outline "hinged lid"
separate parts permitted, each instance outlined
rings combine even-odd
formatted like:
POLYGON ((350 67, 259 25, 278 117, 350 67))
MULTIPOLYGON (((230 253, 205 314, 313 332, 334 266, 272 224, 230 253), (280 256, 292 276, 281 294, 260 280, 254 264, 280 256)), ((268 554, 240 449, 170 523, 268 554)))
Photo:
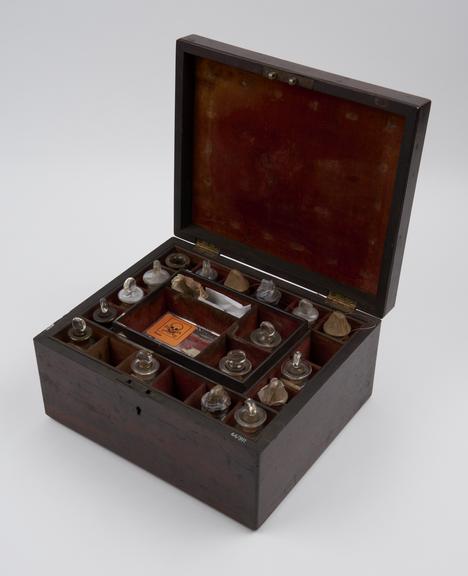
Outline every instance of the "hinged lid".
POLYGON ((321 293, 339 293, 341 300, 354 301, 358 308, 381 317, 394 305, 408 223, 430 105, 428 100, 351 80, 191 35, 177 42, 175 184, 175 234, 182 238, 215 246, 223 253, 321 293))

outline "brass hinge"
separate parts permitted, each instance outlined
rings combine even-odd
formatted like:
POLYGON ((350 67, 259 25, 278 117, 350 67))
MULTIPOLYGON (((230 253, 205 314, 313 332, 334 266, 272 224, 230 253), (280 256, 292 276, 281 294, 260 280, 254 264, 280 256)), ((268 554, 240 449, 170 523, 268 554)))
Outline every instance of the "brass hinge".
POLYGON ((333 292, 329 292, 327 297, 327 301, 332 307, 337 308, 343 311, 348 312, 355 310, 357 306, 357 302, 356 302, 349 298, 340 294, 333 292))
POLYGON ((207 242, 203 240, 197 240, 196 243, 196 247, 198 251, 209 256, 215 256, 219 254, 219 248, 213 244, 207 242))

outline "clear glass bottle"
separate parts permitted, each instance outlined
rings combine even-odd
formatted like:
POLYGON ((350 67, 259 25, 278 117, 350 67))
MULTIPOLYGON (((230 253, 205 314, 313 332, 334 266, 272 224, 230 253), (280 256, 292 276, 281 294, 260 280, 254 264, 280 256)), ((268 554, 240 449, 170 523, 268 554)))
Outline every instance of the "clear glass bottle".
POLYGON ((159 260, 155 259, 152 268, 146 271, 143 276, 143 281, 149 288, 153 290, 159 287, 167 281, 171 277, 168 271, 163 269, 159 260))
POLYGON ((179 252, 173 252, 166 257, 165 262, 166 266, 174 270, 180 270, 189 267, 190 263, 190 258, 186 254, 179 252))
POLYGON ((252 434, 258 432, 263 426, 267 419, 267 412, 253 400, 248 398, 240 408, 235 411, 234 416, 235 421, 239 429, 248 434, 252 434))
POLYGON ((118 297, 121 302, 127 305, 131 305, 136 303, 143 299, 144 295, 143 289, 138 286, 135 279, 132 277, 128 277, 125 281, 122 289, 118 292, 118 297))
POLYGON ((281 292, 276 285, 273 280, 267 279, 262 279, 256 291, 256 298, 260 301, 275 305, 278 304, 281 298, 281 292))
POLYGON ((298 388, 302 388, 305 383, 312 374, 312 366, 310 362, 302 357, 302 353, 299 351, 295 351, 291 360, 290 358, 284 362, 281 368, 283 378, 298 388))
POLYGON ((236 350, 230 350, 219 362, 219 368, 225 373, 235 377, 244 376, 252 370, 252 365, 245 352, 242 350, 234 349, 236 350))
POLYGON ((220 385, 216 385, 203 395, 201 399, 201 407, 202 411, 206 412, 218 419, 223 420, 227 414, 231 403, 231 399, 227 391, 220 385))
POLYGON ((302 318, 306 320, 311 324, 315 323, 319 317, 319 311, 310 300, 306 299, 301 299, 293 310, 292 313, 296 316, 302 318))
POLYGON ((264 348, 271 349, 277 347, 282 341, 282 337, 271 322, 266 321, 262 321, 259 327, 250 334, 250 338, 253 343, 264 348))
POLYGON ((99 307, 94 310, 93 315, 93 320, 101 324, 109 324, 115 319, 117 315, 117 311, 115 307, 110 306, 106 298, 101 298, 99 302, 99 307))
POLYGON ((133 374, 140 379, 146 381, 152 380, 156 375, 160 367, 160 363, 153 355, 150 351, 144 350, 139 350, 136 355, 136 356, 131 365, 131 370, 133 374))
POLYGON ((86 348, 93 344, 95 340, 93 336, 93 331, 91 327, 87 325, 86 321, 80 317, 73 317, 70 328, 68 330, 68 336, 71 342, 76 345, 82 347, 86 348))
POLYGON ((202 265, 202 267, 196 271, 196 274, 204 278, 211 280, 216 280, 218 276, 218 272, 212 267, 210 261, 208 260, 203 260, 202 265))

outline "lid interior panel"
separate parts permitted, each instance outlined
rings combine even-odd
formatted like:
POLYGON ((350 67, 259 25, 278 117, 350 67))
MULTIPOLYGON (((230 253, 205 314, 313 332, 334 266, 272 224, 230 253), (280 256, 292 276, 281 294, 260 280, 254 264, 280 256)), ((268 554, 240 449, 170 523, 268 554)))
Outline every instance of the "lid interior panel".
POLYGON ((394 304, 386 301, 390 284, 396 286, 408 221, 405 203, 410 209, 420 155, 415 144, 419 108, 430 102, 420 98, 357 82, 197 37, 179 40, 177 59, 176 111, 175 222, 176 234, 191 241, 199 239, 215 243, 225 254, 317 291, 335 291, 354 299, 361 309, 381 316, 394 304), (408 194, 410 170, 413 176, 412 191, 408 194), (271 70, 275 70, 274 79, 269 78, 271 70))

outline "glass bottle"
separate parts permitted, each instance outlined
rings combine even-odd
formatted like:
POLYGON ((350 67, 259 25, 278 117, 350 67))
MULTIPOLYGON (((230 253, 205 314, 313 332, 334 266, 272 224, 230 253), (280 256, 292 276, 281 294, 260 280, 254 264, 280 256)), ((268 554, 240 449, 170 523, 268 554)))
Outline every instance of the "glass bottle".
POLYGON ((262 321, 259 327, 250 334, 250 338, 253 343, 264 348, 268 348, 269 349, 277 347, 282 341, 282 337, 271 322, 267 321, 262 321))
POLYGON ((118 295, 119 300, 124 304, 131 305, 136 303, 143 299, 144 295, 144 290, 136 284, 136 280, 132 277, 130 277, 125 280, 123 287, 119 292, 118 295))
POLYGON ((159 260, 155 259, 152 268, 146 271, 143 276, 143 281, 151 290, 155 289, 159 287, 167 281, 170 277, 169 272, 163 269, 159 260))
POLYGON ((235 377, 243 376, 250 372, 253 366, 243 350, 235 350, 230 350, 219 362, 219 368, 225 373, 235 377))

